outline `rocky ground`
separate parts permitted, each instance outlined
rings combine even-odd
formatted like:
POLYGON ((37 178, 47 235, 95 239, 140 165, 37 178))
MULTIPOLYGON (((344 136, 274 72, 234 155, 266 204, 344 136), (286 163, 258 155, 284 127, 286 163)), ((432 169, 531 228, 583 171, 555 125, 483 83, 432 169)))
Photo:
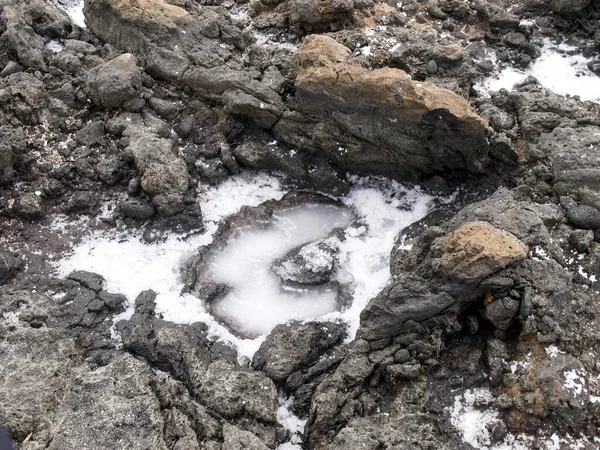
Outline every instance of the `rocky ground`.
POLYGON ((341 449, 598 448, 600 440, 600 116, 598 103, 555 95, 530 78, 513 90, 485 96, 475 86, 504 64, 526 69, 538 57, 545 42, 566 43, 590 60, 589 69, 599 72, 600 2, 593 0, 459 0, 380 2, 369 0, 258 0, 253 2, 168 0, 84 0, 85 28, 78 27, 57 5, 45 0, 0 0, 0 401, 0 421, 20 449, 341 449), (403 230, 391 255, 391 282, 363 310, 356 339, 346 339, 345 325, 329 321, 277 325, 251 361, 239 362, 234 348, 211 337, 205 324, 178 325, 155 315, 154 291, 139 292, 132 317, 113 323, 129 302, 122 294, 107 292, 101 276, 80 270, 58 279, 51 265, 89 230, 141 229, 149 242, 169 233, 190 233, 202 230, 201 186, 219 184, 242 169, 280 172, 290 186, 336 198, 348 191, 347 173, 385 176, 422 185, 427 192, 445 194, 462 185, 458 200, 403 230), (307 420, 301 437, 291 437, 277 409, 281 398, 294 397, 289 409, 307 420), (49 226, 60 218, 67 224, 61 229, 49 226))

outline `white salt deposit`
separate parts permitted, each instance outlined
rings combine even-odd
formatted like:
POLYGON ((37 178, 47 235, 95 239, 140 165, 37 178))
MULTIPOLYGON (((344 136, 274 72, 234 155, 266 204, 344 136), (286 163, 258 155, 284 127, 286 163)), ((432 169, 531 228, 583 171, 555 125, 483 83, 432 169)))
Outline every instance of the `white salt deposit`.
MULTIPOLYGON (((103 275, 107 281, 107 291, 124 293, 129 301, 129 308, 120 318, 127 318, 133 311, 133 301, 142 290, 152 289, 157 292, 157 312, 162 313, 165 319, 180 323, 205 322, 209 327, 211 335, 235 346, 241 358, 251 358, 266 336, 262 334, 257 339, 242 339, 233 335, 213 318, 199 300, 191 295, 181 294, 183 284, 180 279, 180 270, 185 261, 196 254, 199 247, 210 243, 220 221, 245 205, 255 206, 269 199, 280 199, 285 193, 278 179, 270 175, 245 173, 231 178, 216 188, 204 188, 200 195, 206 233, 187 236, 170 235, 164 241, 151 244, 144 243, 139 233, 131 232, 118 236, 94 232, 73 249, 73 253, 60 261, 56 270, 63 277, 74 270, 88 270, 103 275)), ((292 318, 319 318, 323 320, 345 320, 349 325, 349 339, 353 338, 358 327, 360 313, 365 306, 390 280, 389 257, 396 235, 406 226, 422 218, 431 207, 432 197, 389 180, 368 178, 352 178, 352 191, 341 201, 351 209, 359 225, 344 228, 345 240, 340 244, 338 258, 341 269, 334 275, 337 281, 348 284, 352 291, 352 304, 344 311, 335 311, 333 296, 328 300, 327 293, 314 305, 302 300, 285 304, 286 306, 263 309, 263 321, 270 325, 260 327, 260 332, 266 334, 275 323, 292 318)), ((310 221, 317 218, 311 213, 298 219, 294 232, 287 230, 290 235, 300 232, 312 234, 292 238, 294 246, 319 239, 333 227, 346 227, 350 220, 347 213, 323 217, 321 210, 318 215, 325 228, 314 227, 310 221)), ((263 234, 260 244, 248 242, 248 256, 254 248, 258 260, 264 257, 257 250, 271 251, 269 239, 263 234)), ((257 306, 253 304, 245 313, 251 316, 257 306)), ((285 214, 280 213, 282 224, 289 223, 285 214)), ((248 277, 255 278, 262 275, 252 272, 248 277)), ((232 302, 233 310, 239 306, 232 302)), ((235 282, 245 283, 241 278, 235 282)), ((231 275, 236 278, 235 269, 231 275)))
POLYGON ((63 51, 64 50, 64 46, 57 40, 51 40, 47 43, 46 44, 46 48, 47 48, 54 53, 59 53, 63 51))
POLYGON ((309 204, 275 213, 272 222, 267 228, 254 228, 243 231, 240 236, 230 241, 225 249, 213 260, 208 274, 213 280, 234 287, 229 294, 214 306, 219 315, 230 318, 240 330, 256 335, 267 334, 275 325, 295 319, 301 320, 315 318, 336 310, 336 290, 326 289, 321 292, 313 290, 282 291, 279 281, 270 268, 273 262, 299 246, 327 236, 334 229, 347 227, 353 218, 347 209, 331 205, 309 204))
POLYGON ((287 50, 293 53, 297 52, 300 44, 294 44, 290 42, 280 41, 275 35, 263 32, 253 31, 253 35, 256 40, 256 44, 265 47, 276 47, 283 50, 287 50))
POLYGON ((86 28, 85 19, 83 12, 84 0, 53 0, 54 4, 59 8, 63 10, 69 17, 74 24, 82 28, 86 28))
POLYGON ((294 402, 294 397, 284 398, 286 397, 279 397, 279 406, 277 412, 277 420, 285 429, 289 430, 291 436, 289 441, 278 446, 276 450, 302 450, 302 434, 307 421, 306 419, 300 419, 290 410, 294 402))
POLYGON ((600 78, 588 69, 587 64, 590 60, 579 54, 568 54, 564 52, 572 52, 574 48, 562 46, 557 47, 547 42, 540 56, 524 71, 509 67, 504 69, 498 74, 491 77, 484 81, 483 86, 484 92, 494 92, 503 88, 509 90, 513 89, 515 85, 522 82, 529 76, 535 77, 543 87, 561 95, 578 95, 583 100, 600 101, 600 78))
POLYGON ((582 394, 582 392, 587 391, 586 386, 586 377, 587 373, 582 369, 575 369, 568 371, 564 371, 563 376, 565 381, 564 385, 566 389, 572 392, 575 398, 576 398, 582 394))
MULTIPOLYGON (((499 413, 493 405, 494 395, 486 388, 467 389, 462 395, 456 395, 453 406, 449 408, 451 425, 456 428, 464 442, 470 444, 473 448, 483 450, 527 450, 533 447, 534 438, 525 434, 516 435, 508 433, 502 443, 492 443, 490 428, 501 419, 499 413)), ((590 448, 590 440, 586 437, 574 438, 568 434, 561 436, 555 434, 546 438, 537 437, 536 441, 542 444, 541 448, 549 450, 558 450, 566 448, 573 449, 579 449, 590 448)), ((573 389, 580 389, 581 381, 581 374, 565 374, 568 383, 573 382, 573 389)), ((594 438, 594 444, 600 443, 600 439, 594 438)))
POLYGON ((472 389, 467 390, 461 395, 455 397, 455 401, 451 411, 451 424, 458 429, 461 434, 463 441, 478 449, 488 448, 491 443, 490 431, 487 426, 497 421, 499 416, 498 412, 490 406, 493 401, 493 394, 487 389, 472 389))
MULTIPOLYGON (((341 319, 349 324, 349 339, 353 339, 359 326, 359 316, 369 300, 375 297, 390 280, 389 260, 395 239, 402 229, 424 217, 431 208, 433 198, 417 189, 409 189, 396 182, 382 179, 377 180, 360 178, 353 178, 353 187, 350 192, 343 200, 344 204, 352 208, 359 219, 360 227, 346 229, 345 240, 340 246, 339 263, 341 270, 337 275, 337 280, 343 283, 349 283, 353 288, 352 303, 347 310, 330 314, 324 317, 330 319, 341 319)), ((445 200, 452 201, 453 197, 445 200)))

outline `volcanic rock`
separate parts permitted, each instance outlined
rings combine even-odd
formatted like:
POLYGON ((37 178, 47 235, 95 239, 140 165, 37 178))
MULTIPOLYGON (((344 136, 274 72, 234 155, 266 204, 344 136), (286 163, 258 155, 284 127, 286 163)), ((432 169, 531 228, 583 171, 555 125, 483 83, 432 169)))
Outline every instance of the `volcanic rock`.
POLYGON ((350 57, 350 50, 327 36, 312 35, 305 38, 297 57, 299 72, 295 82, 297 100, 303 115, 286 111, 274 129, 276 135, 291 145, 323 153, 342 168, 363 171, 400 172, 412 169, 428 173, 448 170, 480 173, 488 163, 486 134, 488 125, 482 118, 473 113, 467 101, 449 91, 425 82, 415 82, 403 71, 396 69, 367 70, 350 57))
POLYGON ((95 67, 88 72, 86 83, 93 101, 100 106, 111 108, 118 106, 137 95, 141 87, 141 75, 137 65, 137 60, 132 54, 123 54, 106 63, 95 67))
POLYGON ((432 251, 438 255, 432 260, 432 267, 435 272, 443 277, 458 278, 465 281, 479 280, 515 262, 527 258, 529 248, 515 236, 488 223, 479 221, 465 224, 449 235, 439 239, 432 245, 432 251))

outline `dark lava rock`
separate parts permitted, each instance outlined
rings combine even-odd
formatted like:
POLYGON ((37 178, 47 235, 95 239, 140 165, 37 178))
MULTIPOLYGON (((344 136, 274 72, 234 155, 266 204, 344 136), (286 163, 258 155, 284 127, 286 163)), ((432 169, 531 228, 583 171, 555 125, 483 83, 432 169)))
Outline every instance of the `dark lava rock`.
POLYGON ((262 370, 266 375, 277 383, 283 383, 294 372, 310 365, 315 362, 325 350, 338 343, 344 336, 345 332, 344 325, 331 322, 312 322, 308 323, 296 323, 277 325, 261 345, 252 362, 252 366, 258 370, 262 370))
POLYGON ((129 217, 134 219, 143 220, 147 219, 153 216, 155 212, 154 206, 150 203, 142 199, 138 198, 129 198, 119 203, 119 209, 125 217, 129 217))
POLYGON ((79 143, 83 145, 89 146, 100 143, 103 139, 104 135, 105 126, 103 121, 96 121, 88 123, 84 128, 75 134, 75 140, 79 143))
POLYGON ((570 223, 571 223, 576 227, 586 229, 596 229, 600 228, 600 211, 593 207, 588 205, 580 205, 571 207, 567 211, 567 217, 570 223))
POLYGON ((6 284, 11 279, 14 277, 17 271, 22 265, 22 261, 10 254, 5 252, 0 251, 0 285, 6 284))
POLYGON ((83 212, 87 212, 98 204, 99 199, 95 194, 85 191, 79 191, 73 195, 73 196, 69 201, 66 206, 66 211, 69 213, 83 212))
POLYGON ((67 276, 67 279, 75 281, 89 289, 95 292, 101 291, 105 281, 104 277, 98 274, 86 271, 75 271, 67 276))
POLYGON ((106 107, 116 107, 137 95, 141 87, 141 75, 137 65, 137 61, 133 55, 129 54, 123 54, 112 60, 99 66, 95 67, 88 72, 86 83, 92 99, 96 104, 106 107))
POLYGON ((224 284, 211 284, 200 287, 195 293, 196 296, 202 300, 207 303, 211 303, 222 298, 228 294, 230 290, 230 287, 224 284))
POLYGON ((497 328, 501 330, 506 330, 509 328, 513 318, 519 310, 520 302, 511 298, 503 298, 492 302, 486 306, 485 313, 486 318, 497 328))
POLYGON ((161 117, 167 120, 173 120, 179 113, 180 109, 178 105, 172 102, 171 102, 154 97, 147 101, 151 108, 161 117))
POLYGON ((590 230, 585 230, 577 229, 573 230, 569 236, 569 242, 574 245, 577 251, 581 253, 586 252, 590 249, 594 240, 594 232, 590 230))
POLYGON ((96 165, 96 171, 100 179, 105 183, 110 186, 111 186, 119 182, 123 176, 124 164, 120 157, 114 155, 102 158, 96 165))
POLYGON ((19 215, 26 218, 33 219, 40 218, 42 215, 42 197, 35 194, 23 194, 16 203, 14 207, 15 212, 19 215))

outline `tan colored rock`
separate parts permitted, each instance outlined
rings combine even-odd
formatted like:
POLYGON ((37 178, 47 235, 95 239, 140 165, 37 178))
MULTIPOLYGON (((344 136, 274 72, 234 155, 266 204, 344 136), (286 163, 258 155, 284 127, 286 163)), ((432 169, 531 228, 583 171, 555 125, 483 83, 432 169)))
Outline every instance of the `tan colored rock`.
POLYGON ((477 221, 467 223, 448 235, 435 241, 433 245, 434 252, 440 256, 432 260, 432 267, 434 271, 444 276, 469 280, 481 279, 513 263, 527 258, 529 248, 515 236, 510 233, 495 227, 486 222, 477 221))
POLYGON ((296 88, 308 93, 326 96, 341 106, 354 102, 386 108, 388 119, 392 124, 399 119, 444 109, 465 124, 478 128, 483 133, 487 124, 485 120, 473 112, 467 100, 446 89, 441 89, 430 83, 413 81, 407 73, 399 69, 386 68, 375 70, 366 69, 351 58, 349 49, 326 36, 320 35, 311 35, 305 38, 298 54, 298 63, 301 69, 296 80, 296 88))
POLYGON ((137 59, 131 54, 125 53, 103 64, 97 66, 89 71, 86 80, 86 84, 90 92, 90 96, 95 104, 105 107, 116 107, 120 105, 124 102, 138 95, 142 85, 140 71, 137 66, 137 59))
POLYGON ((297 99, 302 111, 315 125, 311 129, 304 119, 285 114, 274 131, 288 144, 316 151, 324 151, 343 168, 384 172, 410 171, 416 169, 424 173, 458 171, 482 172, 487 163, 487 122, 472 111, 468 101, 448 90, 439 88, 430 83, 413 81, 403 70, 388 68, 368 70, 352 57, 348 49, 331 38, 323 35, 310 35, 305 38, 295 59, 299 68, 295 84, 297 99), (304 128, 303 140, 295 139, 299 128, 304 128))
POLYGON ((162 38, 166 39, 170 36, 178 34, 180 29, 192 21, 190 14, 184 9, 164 0, 85 0, 84 13, 88 25, 92 31, 102 39, 129 51, 137 51, 145 49, 150 41, 162 38))

